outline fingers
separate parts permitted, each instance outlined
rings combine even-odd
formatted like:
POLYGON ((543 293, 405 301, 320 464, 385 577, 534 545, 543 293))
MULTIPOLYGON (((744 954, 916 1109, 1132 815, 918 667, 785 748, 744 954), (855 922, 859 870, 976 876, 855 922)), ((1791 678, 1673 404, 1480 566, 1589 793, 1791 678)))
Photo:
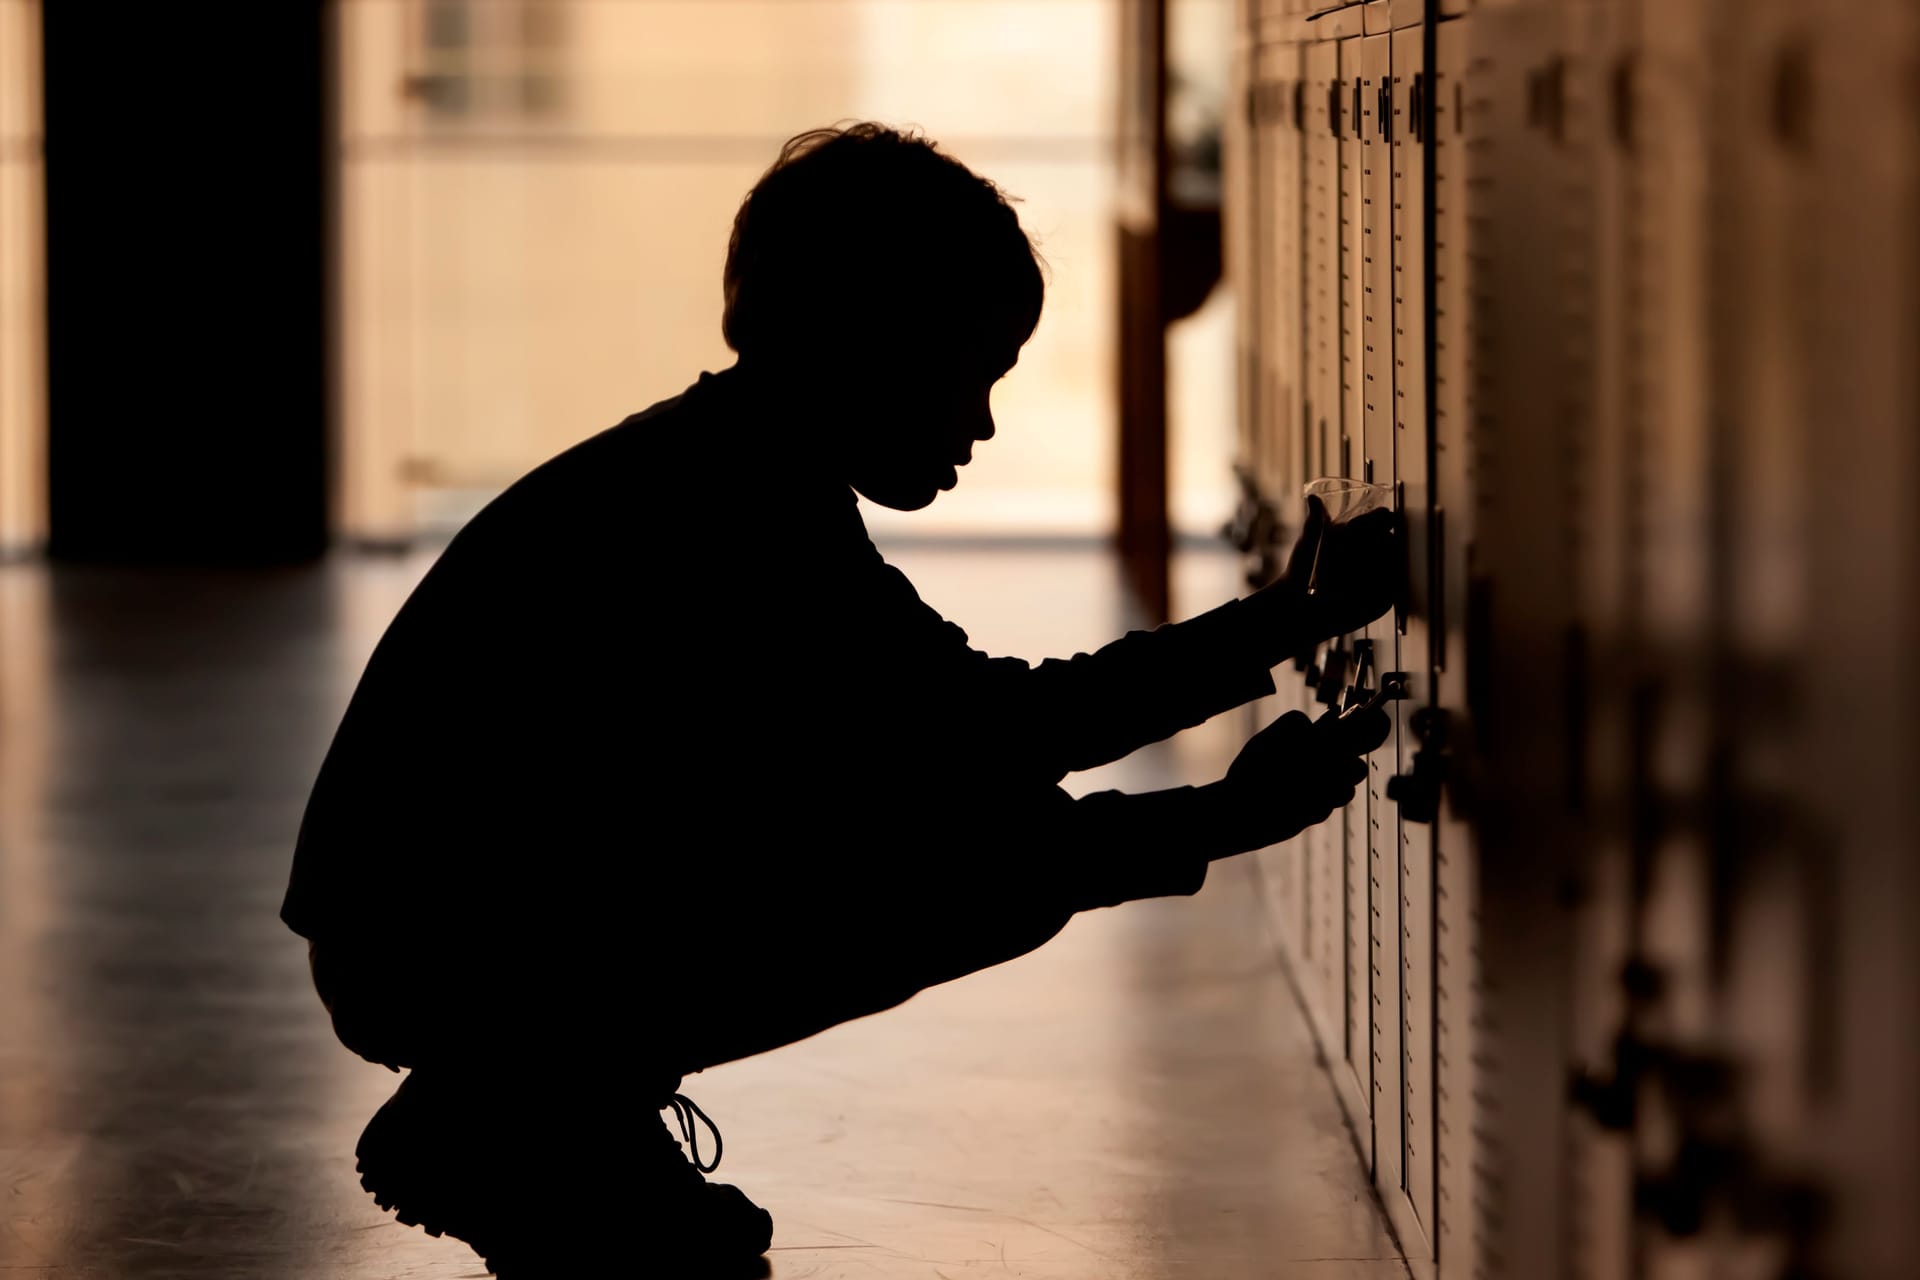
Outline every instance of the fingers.
POLYGON ((1255 735, 1255 740, 1277 741, 1291 739, 1304 743, 1310 738, 1315 723, 1302 711, 1294 710, 1285 713, 1255 735))
POLYGON ((1294 590, 1304 590, 1313 558, 1318 552, 1328 519, 1325 503, 1316 495, 1309 495, 1307 499, 1307 514, 1301 531, 1290 554, 1284 578, 1294 590))
POLYGON ((1324 821, 1352 803, 1357 795, 1357 785, 1350 784, 1343 787, 1336 787, 1323 796, 1324 810, 1316 821, 1324 821))
POLYGON ((1384 507, 1362 513, 1347 522, 1345 529, 1357 539, 1368 541, 1379 539, 1390 539, 1398 535, 1398 513, 1391 508, 1384 507))
POLYGON ((1365 756, 1384 744, 1392 733, 1392 719, 1382 708, 1376 707, 1332 718, 1329 722, 1329 733, 1338 745, 1334 749, 1350 755, 1365 756))

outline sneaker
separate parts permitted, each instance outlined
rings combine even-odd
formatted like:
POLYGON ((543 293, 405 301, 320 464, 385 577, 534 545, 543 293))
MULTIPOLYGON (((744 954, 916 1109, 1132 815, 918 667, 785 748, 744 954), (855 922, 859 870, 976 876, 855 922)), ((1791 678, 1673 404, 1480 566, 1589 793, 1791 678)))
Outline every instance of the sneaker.
POLYGON ((732 1185, 709 1183, 702 1175, 718 1167, 719 1130, 691 1101, 676 1093, 668 1105, 679 1122, 691 1160, 664 1123, 641 1123, 631 1149, 612 1148, 606 1127, 589 1123, 563 1132, 551 1106, 503 1110, 487 1091, 437 1078, 424 1079, 416 1069, 369 1122, 355 1150, 363 1187, 402 1223, 467 1242, 500 1280, 528 1280, 586 1266, 607 1269, 637 1255, 676 1267, 676 1277, 765 1275, 761 1256, 771 1244, 772 1217, 732 1185), (556 1194, 567 1213, 595 1234, 575 1239, 555 1229, 548 1207, 556 1194), (701 1162, 694 1120, 704 1121, 716 1142, 713 1162, 701 1162), (618 1240, 605 1235, 607 1227, 619 1228, 618 1240))

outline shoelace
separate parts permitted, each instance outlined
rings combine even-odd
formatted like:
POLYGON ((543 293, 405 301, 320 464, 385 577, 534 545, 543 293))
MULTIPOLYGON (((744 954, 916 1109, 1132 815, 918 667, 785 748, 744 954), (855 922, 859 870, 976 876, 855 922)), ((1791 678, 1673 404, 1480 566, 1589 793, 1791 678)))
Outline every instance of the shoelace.
POLYGON ((723 1149, 722 1137, 717 1127, 708 1115, 687 1096, 675 1093, 671 1098, 669 1106, 678 1121, 693 1164, 702 1174, 713 1173, 720 1163, 723 1149), (696 1129, 693 1122, 695 1117, 705 1124, 713 1136, 714 1150, 712 1163, 703 1163, 700 1157, 696 1129))

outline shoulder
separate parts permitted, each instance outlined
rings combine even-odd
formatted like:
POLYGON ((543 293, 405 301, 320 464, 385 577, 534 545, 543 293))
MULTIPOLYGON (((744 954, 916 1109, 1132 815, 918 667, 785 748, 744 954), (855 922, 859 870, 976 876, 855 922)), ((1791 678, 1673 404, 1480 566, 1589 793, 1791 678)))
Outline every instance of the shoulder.
POLYGON ((677 396, 664 399, 573 445, 529 470, 477 513, 454 541, 489 542, 500 536, 530 549, 577 534, 603 530, 660 512, 681 491, 699 441, 714 434, 714 403, 701 391, 708 374, 677 396))

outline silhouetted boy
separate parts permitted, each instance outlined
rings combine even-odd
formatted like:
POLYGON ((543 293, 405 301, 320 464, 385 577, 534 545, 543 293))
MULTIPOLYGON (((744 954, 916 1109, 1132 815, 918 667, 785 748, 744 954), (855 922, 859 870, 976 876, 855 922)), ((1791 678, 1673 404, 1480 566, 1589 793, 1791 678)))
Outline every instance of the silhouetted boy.
POLYGON ((369 1060, 412 1071, 360 1140, 363 1183, 403 1218, 467 1239, 503 1276, 589 1265, 614 1227, 646 1231, 648 1257, 748 1263, 770 1244, 771 1218, 733 1187, 706 1183, 661 1121, 672 1107, 692 1148, 691 1106, 675 1093, 683 1075, 789 1043, 1040 946, 1080 910, 1199 889, 1209 861, 1287 838, 1347 802, 1388 725, 1382 714, 1316 724, 1294 713, 1253 738, 1220 783, 1141 795, 1068 796, 1059 781, 1272 691, 1270 667, 1387 610, 1394 576, 1391 516, 1348 525, 1309 598, 1297 563, 1282 583, 1198 617, 1058 662, 986 657, 926 605, 868 541, 854 495, 902 510, 927 506, 994 431, 988 396, 1039 321, 1043 286, 1033 249, 999 190, 922 140, 866 124, 796 137, 738 210, 725 268, 725 335, 739 362, 541 465, 463 528, 401 610, 371 658, 316 783, 301 831, 283 919, 311 941, 314 978, 343 1042, 369 1060))

